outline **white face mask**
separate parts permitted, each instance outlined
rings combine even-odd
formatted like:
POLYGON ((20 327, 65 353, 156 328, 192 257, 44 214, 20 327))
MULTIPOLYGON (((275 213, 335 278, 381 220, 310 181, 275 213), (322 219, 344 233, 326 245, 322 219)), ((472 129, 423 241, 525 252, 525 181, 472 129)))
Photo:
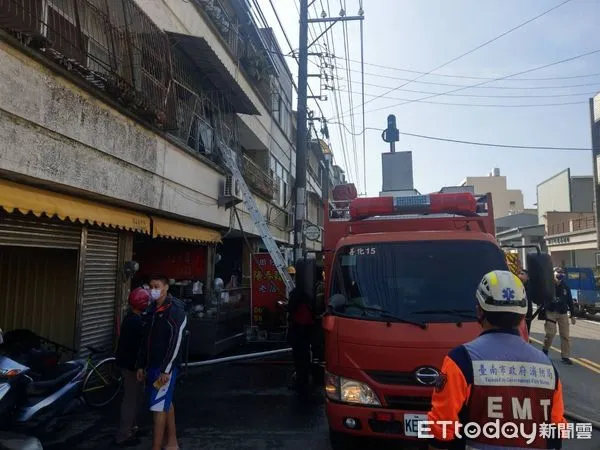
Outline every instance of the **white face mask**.
POLYGON ((157 289, 152 289, 150 293, 152 300, 156 301, 157 300, 161 297, 162 291, 163 290, 157 289))

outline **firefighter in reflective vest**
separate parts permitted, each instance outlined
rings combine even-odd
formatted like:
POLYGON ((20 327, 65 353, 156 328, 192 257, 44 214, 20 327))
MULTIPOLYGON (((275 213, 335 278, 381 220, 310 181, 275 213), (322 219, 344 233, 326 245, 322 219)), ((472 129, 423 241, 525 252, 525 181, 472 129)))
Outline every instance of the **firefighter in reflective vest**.
POLYGON ((483 277, 476 292, 477 304, 477 317, 484 331, 475 340, 455 348, 445 357, 432 399, 432 408, 429 413, 425 436, 430 437, 430 448, 498 449, 561 448, 561 436, 558 431, 566 426, 561 382, 557 371, 547 355, 524 341, 519 335, 518 328, 527 310, 527 301, 523 284, 517 276, 508 271, 493 271, 483 277), (516 428, 506 423, 515 424, 516 428), (498 427, 498 432, 492 427, 498 427))
POLYGON ((524 285, 528 302, 527 308, 527 312, 525 318, 528 333, 530 333, 530 329, 532 321, 533 313, 533 300, 532 295, 529 288, 529 278, 527 272, 524 270, 518 253, 514 253, 506 252, 505 254, 507 262, 509 269, 513 274, 517 275, 524 285))

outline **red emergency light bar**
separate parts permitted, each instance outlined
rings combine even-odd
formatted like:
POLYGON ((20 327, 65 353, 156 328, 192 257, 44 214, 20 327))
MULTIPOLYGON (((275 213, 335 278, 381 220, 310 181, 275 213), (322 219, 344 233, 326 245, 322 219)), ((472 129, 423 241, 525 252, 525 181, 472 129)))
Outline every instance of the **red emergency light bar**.
POLYGON ((434 194, 399 197, 390 197, 358 198, 353 200, 350 205, 350 217, 353 219, 363 219, 369 217, 377 216, 411 214, 450 214, 473 215, 477 214, 477 202, 475 197, 470 193, 464 192, 460 193, 434 194))

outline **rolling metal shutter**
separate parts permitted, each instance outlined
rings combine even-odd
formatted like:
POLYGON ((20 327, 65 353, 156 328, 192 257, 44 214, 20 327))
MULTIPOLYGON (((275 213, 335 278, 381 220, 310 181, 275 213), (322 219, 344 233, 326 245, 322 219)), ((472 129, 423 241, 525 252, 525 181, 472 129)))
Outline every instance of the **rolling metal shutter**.
POLYGON ((80 249, 82 227, 63 223, 53 223, 48 221, 23 219, 19 218, 5 217, 0 217, 0 246, 4 245, 45 248, 52 248, 78 250, 80 249))
POLYGON ((89 354, 85 346, 103 347, 112 349, 115 323, 115 301, 117 282, 118 252, 118 233, 88 229, 87 234, 83 275, 83 288, 81 316, 81 327, 79 349, 82 356, 89 354))

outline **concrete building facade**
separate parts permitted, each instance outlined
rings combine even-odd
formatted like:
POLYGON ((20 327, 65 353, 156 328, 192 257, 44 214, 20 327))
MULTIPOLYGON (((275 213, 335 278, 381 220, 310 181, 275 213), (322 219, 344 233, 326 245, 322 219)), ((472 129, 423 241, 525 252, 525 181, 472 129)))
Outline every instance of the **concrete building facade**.
MULTIPOLYGON (((0 258, 21 246, 39 249, 38 259, 56 260, 56 252, 68 252, 69 277, 62 280, 70 292, 56 309, 65 311, 54 332, 47 323, 23 322, 21 310, 13 313, 0 301, 0 311, 12 314, 9 326, 31 328, 85 353, 85 345, 109 345, 133 276, 122 270, 123 263, 142 256, 144 250, 164 241, 167 249, 185 245, 186 258, 199 254, 198 273, 183 275, 210 287, 215 276, 221 277, 233 289, 249 282, 249 254, 260 249, 257 229, 223 163, 222 151, 232 151, 274 238, 284 247, 291 242, 295 153, 295 128, 292 104, 292 76, 271 30, 259 27, 243 0, 194 0, 182 3, 165 0, 123 0, 118 7, 103 0, 18 0, 0 3, 0 181, 0 258), (218 252, 226 256, 220 264, 215 259, 218 252), (243 237, 247 237, 253 248, 247 249, 243 237), (242 262, 229 263, 229 256, 242 262), (58 329, 70 329, 64 336, 58 329)), ((307 180, 315 197, 322 198, 320 184, 310 172, 307 180)), ((13 255, 6 261, 28 267, 35 263, 13 255)), ((28 298, 38 308, 58 299, 28 298)), ((26 285, 32 280, 14 279, 13 283, 26 285)), ((320 251, 319 242, 310 244, 313 251, 320 251)))
POLYGON ((524 209, 524 202, 522 190, 508 189, 506 176, 500 175, 500 169, 496 168, 486 177, 474 177, 470 176, 463 180, 460 186, 473 186, 476 194, 481 194, 492 193, 494 212, 496 218, 507 216, 512 213, 519 212, 524 209))
POLYGON ((538 216, 540 223, 546 223, 546 213, 551 211, 558 212, 578 212, 582 213, 589 212, 594 210, 594 205, 593 176, 572 176, 569 168, 557 174, 540 183, 537 187, 537 196, 538 216))
POLYGON ((597 240, 596 235, 596 221, 594 215, 594 200, 593 177, 589 176, 572 176, 568 168, 540 183, 537 188, 538 208, 538 215, 540 223, 544 225, 546 245, 555 265, 562 266, 596 267, 597 240))

